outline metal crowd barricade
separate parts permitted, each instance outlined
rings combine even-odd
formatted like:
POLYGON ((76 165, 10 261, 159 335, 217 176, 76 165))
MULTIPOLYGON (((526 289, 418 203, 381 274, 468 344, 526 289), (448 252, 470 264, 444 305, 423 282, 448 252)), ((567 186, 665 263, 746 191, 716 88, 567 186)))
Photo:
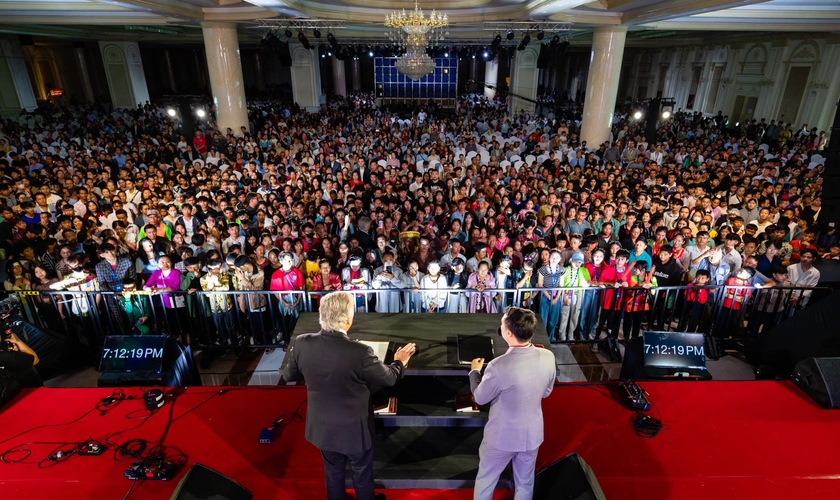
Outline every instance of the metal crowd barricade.
MULTIPOLYGON (((578 294, 581 313, 577 327, 584 321, 586 330, 578 328, 572 342, 589 342, 593 331, 595 338, 627 336, 626 321, 630 312, 640 313, 632 319, 638 321, 643 329, 667 331, 696 331, 720 339, 741 339, 754 338, 786 318, 815 303, 831 291, 826 287, 807 288, 789 287, 756 288, 751 286, 674 287, 634 288, 615 287, 486 289, 482 292, 472 289, 381 289, 347 290, 357 297, 357 313, 375 313, 377 301, 388 301, 388 312, 422 312, 422 293, 449 293, 447 300, 458 300, 458 307, 447 308, 445 313, 464 313, 470 310, 470 297, 487 294, 492 295, 493 307, 487 304, 484 310, 502 313, 508 306, 526 307, 540 314, 541 294, 578 294), (699 303, 698 296, 704 296, 706 303, 699 303), (398 300, 392 300, 391 294, 398 294, 398 300)), ((236 339, 250 337, 254 339, 253 347, 273 347, 284 330, 292 327, 288 317, 294 313, 317 312, 320 298, 332 291, 197 291, 193 293, 182 291, 151 293, 139 291, 125 294, 99 291, 52 291, 48 292, 20 292, 23 318, 37 326, 78 338, 92 347, 100 346, 106 334, 170 334, 200 345, 222 342, 225 333, 236 339), (299 297, 296 310, 280 307, 281 298, 299 297)))

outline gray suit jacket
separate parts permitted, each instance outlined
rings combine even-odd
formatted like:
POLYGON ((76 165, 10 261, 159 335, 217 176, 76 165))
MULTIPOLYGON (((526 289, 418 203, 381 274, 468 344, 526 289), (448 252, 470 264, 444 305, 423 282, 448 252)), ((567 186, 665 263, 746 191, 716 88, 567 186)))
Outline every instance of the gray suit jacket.
POLYGON ((532 346, 526 347, 511 347, 505 354, 494 359, 488 364, 483 375, 478 371, 470 371, 470 386, 476 402, 481 405, 491 403, 488 423, 484 429, 484 442, 499 450, 517 452, 537 449, 543 441, 544 430, 541 400, 550 394, 556 379, 556 360, 552 350, 539 348, 532 346))
POLYGON ((298 380, 302 375, 307 385, 306 439, 320 449, 347 454, 362 453, 373 445, 373 416, 370 386, 386 387, 393 386, 402 377, 404 367, 400 360, 386 366, 374 354, 372 348, 349 339, 343 332, 323 330, 317 333, 304 334, 297 336, 287 354, 289 361, 283 373, 284 379, 288 381, 298 380))

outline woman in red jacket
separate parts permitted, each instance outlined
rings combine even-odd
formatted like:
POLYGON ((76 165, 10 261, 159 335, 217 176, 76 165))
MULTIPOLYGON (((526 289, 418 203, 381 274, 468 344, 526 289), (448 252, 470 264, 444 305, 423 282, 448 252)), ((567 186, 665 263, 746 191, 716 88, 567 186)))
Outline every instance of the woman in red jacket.
POLYGON ((605 289, 602 295, 601 302, 603 309, 597 331, 599 332, 603 331, 604 327, 608 326, 608 337, 618 339, 618 329, 621 321, 622 313, 622 300, 626 287, 630 286, 630 281, 632 274, 632 269, 628 267, 629 251, 622 249, 616 253, 616 263, 615 267, 610 267, 611 271, 600 279, 606 282, 609 280, 610 285, 605 289))

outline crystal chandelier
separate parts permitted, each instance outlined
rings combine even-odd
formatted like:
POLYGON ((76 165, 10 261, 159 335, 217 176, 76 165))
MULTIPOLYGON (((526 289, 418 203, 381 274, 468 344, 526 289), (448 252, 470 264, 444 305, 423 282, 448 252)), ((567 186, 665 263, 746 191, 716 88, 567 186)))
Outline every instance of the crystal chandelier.
POLYGON ((443 30, 449 25, 447 15, 432 10, 431 14, 427 17, 419 7, 417 0, 415 0, 415 6, 413 11, 394 12, 386 16, 384 25, 393 30, 386 34, 399 50, 406 53, 397 59, 396 66, 398 71, 412 79, 416 80, 433 72, 435 67, 435 61, 425 53, 426 48, 430 43, 434 44, 442 40, 445 34, 443 30))
POLYGON ((413 80, 417 80, 433 72, 436 66, 435 61, 425 53, 424 47, 419 49, 413 48, 406 51, 404 55, 398 58, 395 64, 397 70, 401 73, 407 76, 413 80))

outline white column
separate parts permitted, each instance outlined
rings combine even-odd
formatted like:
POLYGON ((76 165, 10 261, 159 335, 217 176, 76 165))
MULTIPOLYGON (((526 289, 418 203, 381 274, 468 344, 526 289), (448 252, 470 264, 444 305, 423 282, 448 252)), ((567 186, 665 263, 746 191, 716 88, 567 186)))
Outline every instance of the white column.
POLYGON ((609 139, 614 114, 627 29, 624 25, 613 27, 598 27, 594 29, 592 52, 590 64, 590 71, 582 121, 581 140, 586 142, 588 148, 595 148, 609 139))
MULTIPOLYGON (((511 72, 511 93, 530 99, 535 100, 537 96, 537 92, 539 71, 536 64, 538 55, 538 49, 535 44, 527 47, 522 51, 517 51, 514 57, 515 64, 511 72)), ((511 113, 518 113, 523 109, 533 114, 535 110, 535 104, 531 102, 512 95, 510 100, 511 104, 511 113)))
POLYGON ((74 47, 74 55, 79 73, 86 102, 90 103, 95 101, 95 94, 93 90, 92 82, 89 71, 87 66, 86 59, 83 47, 74 47))
POLYGON ((332 62, 333 90, 335 95, 342 96, 346 96, 347 94, 346 86, 345 63, 344 61, 339 59, 336 55, 332 55, 332 62))
POLYGON ((361 91, 361 74, 360 61, 358 56, 353 59, 351 67, 352 90, 356 92, 361 91))
POLYGON ((112 103, 115 108, 135 108, 140 104, 144 104, 150 100, 138 44, 133 42, 99 42, 112 103))
POLYGON ((485 70, 484 82, 485 80, 484 93, 485 97, 492 100, 494 97, 496 92, 495 88, 498 83, 498 69, 499 65, 498 58, 502 56, 498 56, 490 61, 486 61, 485 70), (489 88, 488 85, 492 85, 494 89, 489 88))
POLYGON ((319 112, 322 101, 321 89, 320 66, 317 56, 317 52, 313 49, 306 49, 299 43, 290 41, 290 50, 292 58, 291 79, 294 100, 300 107, 305 109, 309 112, 319 112))
POLYGON ((0 40, 0 117, 18 116, 22 109, 31 111, 37 108, 37 103, 31 82, 27 71, 23 52, 19 42, 11 40, 0 40))
POLYGON ((224 134, 229 127, 236 136, 242 136, 241 126, 248 127, 248 119, 236 23, 223 22, 201 22, 213 102, 216 112, 216 126, 224 134))

